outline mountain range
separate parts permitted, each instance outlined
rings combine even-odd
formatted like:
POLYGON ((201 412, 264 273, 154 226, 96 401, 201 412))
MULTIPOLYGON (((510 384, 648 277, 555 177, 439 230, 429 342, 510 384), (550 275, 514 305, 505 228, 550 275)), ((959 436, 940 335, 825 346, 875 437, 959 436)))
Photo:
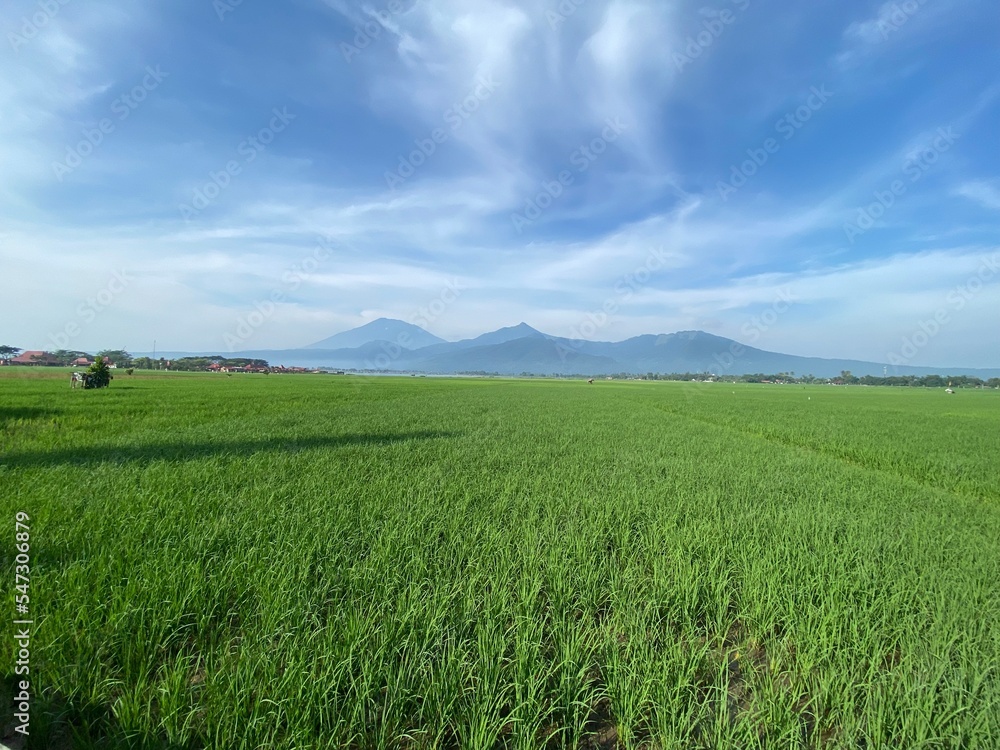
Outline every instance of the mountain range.
MULTIPOLYGON (((449 342, 405 321, 381 318, 357 328, 337 334, 300 349, 239 351, 226 356, 263 358, 276 365, 443 374, 466 372, 481 372, 515 375, 526 373, 539 375, 681 373, 709 373, 726 375, 794 373, 799 376, 833 377, 848 369, 855 375, 967 375, 986 379, 1000 376, 1000 371, 958 367, 940 368, 918 367, 852 360, 804 357, 761 350, 729 339, 700 331, 640 335, 617 343, 564 338, 545 334, 524 323, 492 331, 471 339, 449 342)), ((169 353, 176 358, 186 353, 169 353)))

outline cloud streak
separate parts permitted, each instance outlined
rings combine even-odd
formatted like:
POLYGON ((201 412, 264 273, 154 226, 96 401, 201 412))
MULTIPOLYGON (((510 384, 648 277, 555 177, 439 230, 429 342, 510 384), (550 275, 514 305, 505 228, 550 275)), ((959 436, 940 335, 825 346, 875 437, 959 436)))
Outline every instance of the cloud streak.
MULTIPOLYGON (((704 8, 650 0, 585 0, 564 13, 522 0, 417 0, 368 4, 304 0, 281 9, 233 2, 224 15, 167 5, 125 10, 114 4, 63 3, 28 44, 0 52, 0 264, 17 283, 0 302, 0 338, 15 346, 41 348, 115 272, 127 267, 131 282, 73 339, 78 349, 120 346, 215 350, 261 299, 275 304, 250 338, 260 348, 294 347, 381 316, 406 318, 454 282, 464 291, 426 323, 437 334, 454 339, 522 321, 563 335, 611 297, 616 303, 599 334, 610 339, 696 327, 739 338, 747 316, 772 304, 781 289, 794 289, 798 300, 756 345, 803 354, 878 359, 936 308, 981 256, 996 249, 1000 162, 988 124, 995 119, 1000 52, 980 39, 987 11, 971 2, 954 11, 935 5, 849 3, 833 8, 783 12, 744 0, 704 8), (962 136, 853 243, 843 232, 931 133, 951 123, 962 136), (777 123, 801 106, 812 88, 832 93, 779 149, 766 150, 777 123), (314 249, 318 237, 328 238, 330 256, 290 290, 281 277, 314 249), (52 170, 96 128, 103 140, 60 176, 52 170), (657 252, 657 270, 625 297, 614 288, 657 252), (238 147, 264 128, 272 131, 250 164, 238 147), (744 179, 735 194, 718 193, 734 166, 744 179), (742 163, 762 148, 768 156, 746 176, 742 163), (274 111, 295 115, 280 132, 269 126, 274 111), (143 83, 157 66, 168 75, 152 89, 143 83)), ((992 333, 986 306, 996 301, 994 287, 984 288, 916 358, 968 366, 1000 366, 982 344, 992 333)), ((38 5, 15 0, 12 30, 38 5)))

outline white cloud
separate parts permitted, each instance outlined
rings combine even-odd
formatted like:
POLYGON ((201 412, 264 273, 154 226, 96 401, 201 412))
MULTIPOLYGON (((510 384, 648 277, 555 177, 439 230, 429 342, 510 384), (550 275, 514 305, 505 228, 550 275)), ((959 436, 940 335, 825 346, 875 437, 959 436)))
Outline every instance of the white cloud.
POLYGON ((1000 210, 1000 188, 996 182, 980 181, 966 182, 957 188, 956 194, 976 202, 986 208, 994 210, 1000 210))
MULTIPOLYGON (((959 283, 979 249, 940 247, 949 230, 921 213, 942 195, 929 178, 880 221, 880 258, 863 259, 846 241, 841 225, 898 175, 908 154, 943 123, 908 118, 886 124, 886 133, 919 136, 879 153, 858 173, 816 157, 809 140, 822 137, 822 125, 799 138, 729 202, 697 192, 705 176, 681 174, 675 166, 681 149, 698 137, 740 154, 750 127, 728 110, 701 133, 697 109, 682 108, 673 50, 692 28, 678 3, 649 0, 589 0, 553 29, 542 7, 524 0, 418 0, 379 22, 382 32, 348 65, 340 57, 335 99, 357 90, 350 113, 373 128, 356 138, 367 162, 356 164, 355 143, 331 145, 321 113, 329 110, 330 89, 303 72, 301 118, 285 139, 235 181, 212 206, 187 224, 173 210, 240 141, 229 139, 239 109, 223 97, 195 110, 227 125, 216 132, 193 123, 168 136, 155 131, 155 115, 129 121, 133 149, 95 159, 64 196, 87 207, 64 214, 43 199, 52 186, 50 159, 80 127, 80 113, 122 81, 99 63, 125 21, 103 32, 89 11, 63 15, 0 76, 1 210, 10 217, 0 235, 0 265, 20 283, 0 305, 0 320, 17 320, 18 342, 36 347, 117 269, 125 268, 136 280, 78 340, 80 348, 166 338, 176 331, 176 348, 214 350, 238 317, 283 284, 282 278, 327 237, 335 248, 328 259, 291 292, 248 344, 279 349, 316 340, 380 314, 407 319, 457 278, 466 290, 429 328, 451 339, 522 321, 561 335, 615 294, 615 283, 659 255, 656 269, 599 334, 608 339, 697 327, 738 338, 746 318, 791 285, 803 301, 767 333, 767 349, 874 357, 959 283), (615 116, 627 123, 627 133, 522 235, 515 234, 509 217, 615 116), (443 124, 445 112, 466 96, 479 76, 494 76, 499 85, 416 173, 393 192, 377 180, 413 143, 443 124), (798 158, 818 158, 810 196, 768 183, 798 158)), ((935 166, 958 195, 993 209, 1000 207, 997 183, 971 180, 961 158, 935 166)), ((878 24, 893 10, 887 6, 848 27, 840 41, 851 54, 866 54, 882 43, 878 24)), ((339 21, 362 25, 385 5, 327 1, 339 21)), ((960 149, 974 149, 974 131, 963 128, 996 98, 988 90, 960 123, 960 149)), ((988 324, 958 317, 947 338, 969 342, 974 331, 987 336, 988 324)), ((914 38, 928 28, 929 5, 900 28, 914 38)), ((714 66, 702 63, 683 84, 711 86, 714 66)), ((789 92, 769 83, 765 104, 787 106, 789 92)), ((835 106, 851 106, 847 74, 835 106)), ((187 105, 180 86, 171 92, 178 110, 187 105)), ((319 41, 327 54, 348 37, 319 41)), ((969 310, 994 298, 985 289, 969 310)), ((738 80, 740 71, 727 69, 728 84, 738 80)))
POLYGON ((931 3, 926 0, 909 0, 904 2, 889 0, 879 5, 874 15, 864 17, 849 24, 842 33, 842 48, 834 57, 835 68, 845 71, 860 65, 876 55, 884 52, 883 45, 889 45, 906 38, 909 44, 915 44, 921 35, 941 31, 945 25, 943 18, 951 14, 960 16, 962 12, 961 5, 966 4, 960 0, 949 3, 931 3))

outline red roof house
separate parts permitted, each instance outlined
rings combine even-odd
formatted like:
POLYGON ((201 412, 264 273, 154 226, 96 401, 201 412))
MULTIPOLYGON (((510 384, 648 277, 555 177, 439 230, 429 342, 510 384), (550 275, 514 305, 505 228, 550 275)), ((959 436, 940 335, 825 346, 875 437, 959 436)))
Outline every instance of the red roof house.
POLYGON ((57 366, 61 363, 52 354, 39 350, 28 350, 10 360, 10 364, 15 365, 30 365, 57 366))

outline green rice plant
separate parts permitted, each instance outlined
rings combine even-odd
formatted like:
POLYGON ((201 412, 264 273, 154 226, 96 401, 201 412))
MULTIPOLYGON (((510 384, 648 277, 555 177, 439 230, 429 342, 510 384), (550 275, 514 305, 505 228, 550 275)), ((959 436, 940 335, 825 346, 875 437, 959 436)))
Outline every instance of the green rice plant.
MULTIPOLYGON (((351 748, 992 748, 1000 744, 1000 481, 994 457, 1000 417, 996 392, 968 391, 947 398, 930 389, 748 387, 692 390, 685 384, 297 376, 222 378, 193 374, 141 373, 109 389, 70 392, 53 374, 0 371, 0 505, 10 519, 20 510, 31 514, 32 747, 351 748)), ((14 687, 16 652, 8 645, 0 662, 6 691, 14 687)), ((3 573, 13 607, 14 561, 9 556, 3 573)), ((2 624, 6 644, 13 643, 11 617, 2 624)))

